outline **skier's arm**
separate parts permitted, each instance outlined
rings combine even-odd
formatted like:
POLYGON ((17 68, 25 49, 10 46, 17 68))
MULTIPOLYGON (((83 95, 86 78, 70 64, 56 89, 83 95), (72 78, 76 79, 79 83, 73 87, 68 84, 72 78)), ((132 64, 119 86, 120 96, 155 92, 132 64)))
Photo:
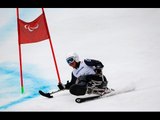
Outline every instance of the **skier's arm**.
POLYGON ((68 80, 66 84, 59 83, 58 85, 57 85, 60 90, 67 89, 69 89, 71 85, 75 84, 77 78, 73 75, 73 72, 72 75, 70 83, 68 80))
POLYGON ((105 66, 102 64, 103 63, 98 60, 90 59, 85 59, 84 61, 86 65, 91 66, 97 68, 103 68, 105 66))
POLYGON ((97 75, 98 74, 102 74, 102 70, 104 66, 105 65, 101 64, 103 63, 98 60, 90 59, 85 59, 84 61, 86 65, 87 65, 93 68, 97 75))
POLYGON ((71 85, 75 84, 75 83, 77 79, 73 74, 72 72, 72 75, 70 83, 68 80, 66 84, 65 83, 65 88, 68 89, 69 89, 71 85))

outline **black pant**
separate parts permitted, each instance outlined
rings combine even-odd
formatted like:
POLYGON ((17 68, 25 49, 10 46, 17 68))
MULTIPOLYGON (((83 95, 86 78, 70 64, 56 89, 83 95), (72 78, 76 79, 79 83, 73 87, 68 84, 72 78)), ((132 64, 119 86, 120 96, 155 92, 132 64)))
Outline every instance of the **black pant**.
POLYGON ((92 80, 99 81, 103 81, 103 80, 107 82, 107 80, 105 76, 103 74, 103 79, 101 75, 94 74, 96 75, 86 75, 78 77, 78 78, 75 84, 73 84, 70 88, 70 93, 74 95, 78 95, 76 96, 80 95, 84 95, 86 93, 88 81, 89 82, 92 80))

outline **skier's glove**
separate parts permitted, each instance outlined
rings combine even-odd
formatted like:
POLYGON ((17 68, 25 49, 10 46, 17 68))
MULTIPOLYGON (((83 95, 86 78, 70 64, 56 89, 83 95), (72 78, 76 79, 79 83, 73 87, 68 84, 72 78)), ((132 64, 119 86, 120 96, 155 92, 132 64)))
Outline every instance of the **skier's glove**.
POLYGON ((65 86, 61 83, 60 83, 57 85, 60 90, 66 89, 65 88, 65 86))
POLYGON ((68 81, 67 82, 65 85, 65 88, 68 89, 69 89, 72 84, 68 81))
POLYGON ((102 72, 103 66, 96 66, 95 70, 96 74, 102 74, 102 72))

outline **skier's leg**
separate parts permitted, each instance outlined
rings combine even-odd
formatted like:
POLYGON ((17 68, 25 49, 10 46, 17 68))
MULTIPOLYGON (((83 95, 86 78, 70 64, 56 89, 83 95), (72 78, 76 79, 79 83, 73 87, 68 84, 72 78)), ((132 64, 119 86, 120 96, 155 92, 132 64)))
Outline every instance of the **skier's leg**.
POLYGON ((86 93, 87 87, 87 83, 86 76, 81 76, 77 79, 76 84, 73 84, 70 88, 70 92, 71 94, 79 96, 80 95, 85 95, 86 93))
POLYGON ((92 91, 102 91, 107 88, 107 83, 108 83, 106 78, 107 77, 103 76, 104 78, 102 81, 102 76, 98 75, 83 75, 85 76, 80 76, 77 80, 75 84, 73 84, 70 88, 70 92, 71 94, 79 96, 80 95, 85 95, 86 93, 90 94, 94 92, 92 91))

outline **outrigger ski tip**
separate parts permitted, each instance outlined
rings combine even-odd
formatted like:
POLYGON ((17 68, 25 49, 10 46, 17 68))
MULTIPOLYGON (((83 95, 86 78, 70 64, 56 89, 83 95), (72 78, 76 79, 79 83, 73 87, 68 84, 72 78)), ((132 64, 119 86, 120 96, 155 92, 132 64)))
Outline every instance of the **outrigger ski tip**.
POLYGON ((39 94, 45 97, 49 98, 53 98, 53 96, 49 93, 44 93, 43 91, 39 90, 39 94))

